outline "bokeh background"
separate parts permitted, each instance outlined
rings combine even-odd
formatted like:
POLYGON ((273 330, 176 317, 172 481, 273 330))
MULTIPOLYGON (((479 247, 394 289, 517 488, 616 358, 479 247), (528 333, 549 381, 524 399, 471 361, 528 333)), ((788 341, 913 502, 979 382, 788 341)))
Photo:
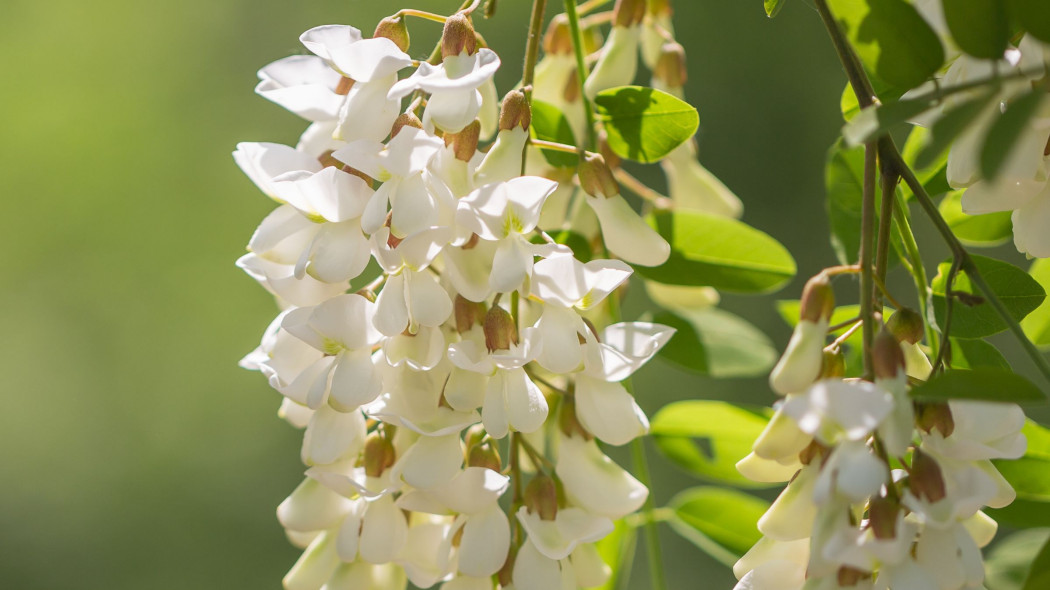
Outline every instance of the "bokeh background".
MULTIPOLYGON (((183 0, 175 3, 122 0, 4 0, 0 28, 0 176, 0 393, 0 589, 275 589, 298 554, 285 540, 273 509, 303 477, 297 454, 301 436, 274 415, 280 398, 259 375, 237 368, 237 360, 254 347, 276 309, 264 290, 233 266, 257 223, 273 206, 239 171, 229 155, 238 141, 294 142, 305 123, 252 93, 258 67, 302 49, 296 37, 315 24, 348 23, 367 31, 403 3, 365 0, 183 0)), ((747 222, 775 236, 796 255, 802 278, 835 261, 827 241, 823 197, 823 159, 841 124, 837 106, 844 79, 816 13, 804 2, 792 2, 774 22, 766 18, 759 1, 679 0, 675 26, 689 57, 688 99, 700 109, 700 159, 744 199, 747 222)), ((656 360, 636 378, 638 401, 650 415, 667 402, 688 398, 727 399, 767 404, 773 400, 764 379, 718 381, 695 377, 656 360)), ((504 92, 519 79, 529 1, 500 0, 496 19, 477 24, 504 61, 497 82, 504 92)), ((664 557, 673 588, 731 588, 734 579, 729 571, 665 530, 664 557)), ((779 346, 789 334, 772 306, 777 297, 797 298, 800 278, 777 296, 726 297, 723 305, 765 329, 779 346)), ((653 454, 658 504, 695 481, 653 454)), ((426 56, 439 30, 433 23, 412 21, 413 55, 426 56)), ((414 0, 414 7, 448 13, 457 0, 414 0)), ((933 262, 944 254, 934 239, 924 240, 933 262)), ((630 587, 647 586, 640 566, 630 587)), ((637 297, 628 311, 643 312, 637 297)))

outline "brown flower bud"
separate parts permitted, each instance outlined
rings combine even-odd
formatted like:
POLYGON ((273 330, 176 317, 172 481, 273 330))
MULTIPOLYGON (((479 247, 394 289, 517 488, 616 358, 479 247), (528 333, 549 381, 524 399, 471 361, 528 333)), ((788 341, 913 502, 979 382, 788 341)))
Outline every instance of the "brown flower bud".
POLYGON ((802 321, 816 323, 821 320, 830 321, 835 305, 834 293, 827 275, 821 273, 810 279, 805 285, 802 296, 800 314, 802 321))
POLYGON ((887 322, 886 327, 898 341, 913 344, 920 342, 924 336, 924 323, 921 315, 918 312, 906 307, 896 311, 887 322))
POLYGON ((485 316, 485 307, 483 303, 473 302, 468 300, 461 295, 457 295, 454 302, 454 313, 457 332, 461 334, 470 330, 475 324, 484 322, 485 316))
POLYGON ((559 422, 559 427, 563 434, 570 437, 579 437, 585 440, 590 440, 594 437, 582 426, 577 417, 574 396, 564 396, 560 405, 559 422))
POLYGON ((551 20, 544 37, 543 43, 544 53, 551 55, 570 55, 574 53, 571 32, 568 25, 567 17, 563 14, 560 14, 551 20))
POLYGON ((884 498, 874 498, 869 503, 869 525, 876 539, 885 540, 896 538, 896 526, 900 507, 898 502, 890 498, 886 497, 884 498))
POLYGON ((423 125, 420 119, 412 112, 407 112, 398 116, 392 126, 391 133, 391 138, 396 137, 399 132, 406 126, 413 127, 419 129, 423 129, 423 125))
POLYGON ((409 33, 404 18, 396 17, 391 16, 381 20, 377 26, 373 35, 374 38, 385 38, 389 39, 395 43, 401 51, 406 52, 408 51, 410 43, 409 33))
POLYGON ((613 11, 613 24, 616 26, 630 27, 641 23, 644 18, 646 10, 646 0, 617 0, 616 4, 613 11))
POLYGON ((823 361, 821 375, 821 379, 838 378, 842 378, 845 374, 845 358, 843 353, 839 350, 832 351, 824 350, 823 355, 823 361))
POLYGON ((470 450, 468 456, 468 467, 483 467, 499 473, 501 471, 502 465, 499 453, 495 446, 488 444, 474 446, 470 450))
POLYGON ((945 437, 950 436, 954 431, 954 420, 948 403, 920 403, 917 408, 917 414, 916 418, 918 426, 924 431, 929 433, 936 429, 945 437))
POLYGON ((498 306, 493 306, 485 316, 484 325, 484 331, 486 346, 489 352, 500 350, 509 350, 511 346, 519 344, 519 339, 517 327, 510 313, 498 306))
POLYGON ((620 194, 619 186, 614 177, 612 171, 600 154, 586 153, 580 160, 577 172, 581 188, 589 195, 610 198, 620 194))
POLYGON ((386 469, 390 467, 394 464, 396 457, 396 452, 391 442, 377 432, 373 432, 368 438, 365 445, 364 454, 364 465, 366 474, 371 477, 380 477, 386 469))
POLYGON ((480 123, 477 118, 457 133, 445 133, 444 140, 446 146, 452 146, 453 152, 456 158, 461 161, 469 162, 477 151, 480 135, 480 123))
POLYGON ((900 344, 887 328, 883 327, 877 334, 872 345, 872 363, 876 378, 889 380, 895 378, 905 370, 905 359, 900 344))
POLYGON ((513 90, 507 93, 502 102, 499 123, 499 130, 509 130, 519 126, 524 130, 528 130, 531 123, 531 110, 528 100, 523 91, 519 90, 513 90))
POLYGON ((679 43, 665 43, 661 48, 659 56, 652 72, 654 77, 662 81, 668 88, 683 88, 687 80, 687 73, 684 48, 679 43))
POLYGON ((558 500, 557 487, 554 480, 549 476, 540 474, 533 478, 526 487, 524 495, 524 502, 529 513, 538 513, 543 521, 554 521, 558 511, 558 500))
POLYGON ((452 56, 457 56, 465 53, 471 55, 477 52, 477 40, 475 30, 468 16, 462 13, 458 13, 449 17, 445 22, 441 42, 441 50, 443 59, 452 56))
POLYGON ((932 503, 943 499, 946 495, 945 483, 940 466, 932 457, 916 448, 913 454, 912 464, 909 476, 909 488, 916 497, 923 498, 932 503))
POLYGON ((350 91, 355 83, 354 79, 344 76, 340 78, 335 89, 336 94, 344 96, 348 95, 350 91))

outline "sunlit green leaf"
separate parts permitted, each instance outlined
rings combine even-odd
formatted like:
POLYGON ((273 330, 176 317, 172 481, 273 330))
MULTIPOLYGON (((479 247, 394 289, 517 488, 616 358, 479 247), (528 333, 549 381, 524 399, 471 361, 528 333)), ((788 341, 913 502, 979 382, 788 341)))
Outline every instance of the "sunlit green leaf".
POLYGON ((829 0, 829 5, 835 18, 840 22, 862 61, 870 67, 878 77, 890 84, 906 88, 912 88, 922 83, 941 67, 944 61, 944 52, 939 38, 913 6, 904 0, 829 0))
MULTIPOLYGON (((1039 306, 1045 299, 1046 292, 1034 279, 1022 270, 1005 262, 981 256, 971 256, 979 272, 1006 308, 1014 320, 1020 321, 1039 306)), ((960 338, 983 338, 1007 329, 1007 324, 972 285, 965 273, 957 273, 952 290, 960 295, 954 300, 950 334, 960 338)), ((946 308, 945 294, 947 277, 951 264, 949 260, 938 266, 938 272, 931 284, 933 294, 932 303, 938 325, 944 327, 946 308)))
POLYGON ((977 339, 968 339, 950 338, 951 350, 951 367, 961 369, 972 369, 982 367, 996 367, 1010 370, 1010 366, 1000 351, 991 344, 983 340, 977 339))
MULTIPOLYGON (((995 367, 980 367, 973 369, 954 369, 935 375, 928 381, 913 388, 910 392, 912 398, 921 401, 972 400, 1023 403, 1043 402, 1046 398, 1042 391, 1025 378, 1007 369, 995 367)), ((1050 482, 1050 472, 1046 477, 1050 482)))
POLYGON ((623 86, 602 91, 594 98, 595 114, 607 131, 609 148, 620 157, 646 163, 657 162, 696 133, 699 125, 699 116, 695 108, 683 101, 665 92, 652 88, 636 86, 623 86))
MULTIPOLYGON (((1035 344, 1041 346, 1050 345, 1050 300, 1044 300, 1038 308, 1022 320, 1021 325, 1029 339, 1035 344)), ((1029 273, 1044 289, 1050 289, 1050 259, 1037 259, 1030 268, 1029 273)))
POLYGON ((673 212, 658 212, 649 218, 650 223, 671 244, 671 253, 667 262, 659 267, 636 267, 636 272, 649 279, 666 284, 701 286, 711 286, 721 290, 750 293, 759 293, 775 290, 791 279, 796 271, 796 265, 789 252, 778 242, 766 234, 734 219, 684 210, 673 212))
MULTIPOLYGON (((530 104, 532 117, 530 128, 530 134, 533 138, 548 141, 570 145, 575 145, 575 140, 571 126, 563 113, 553 105, 539 100, 533 100, 530 104)), ((574 154, 560 151, 541 149, 542 154, 549 164, 556 167, 577 167, 578 157, 574 154)))
POLYGON ((739 474, 735 467, 736 463, 750 453, 753 442, 765 427, 768 420, 765 416, 725 402, 693 400, 673 403, 658 411, 651 422, 651 432, 660 451, 677 465, 700 477, 741 487, 769 487, 774 484, 753 482, 739 474))
MULTIPOLYGON (((919 163, 921 150, 931 142, 931 132, 927 127, 913 126, 901 151, 903 159, 910 167, 928 195, 935 196, 952 190, 947 181, 946 169, 948 153, 944 151, 930 160, 919 163)), ((912 191, 906 183, 900 183, 898 188, 905 200, 912 198, 912 191)))
POLYGON ((719 378, 746 377, 765 374, 777 360, 777 352, 768 338, 763 332, 742 318, 726 311, 714 307, 705 309, 689 310, 680 309, 657 314, 653 321, 676 328, 677 332, 659 353, 661 357, 684 369, 719 378))
POLYGON ((1016 21, 1028 32, 1045 43, 1050 43, 1050 3, 1045 0, 1008 0, 1011 14, 1016 21))
POLYGON ((1004 243, 1012 237, 1011 211, 1007 211, 976 215, 969 215, 963 212, 961 202, 964 190, 949 192, 939 205, 938 209, 959 240, 967 245, 981 247, 991 247, 1004 243))
POLYGON ((764 5, 765 11, 768 17, 772 18, 778 15, 786 0, 764 0, 764 5))
POLYGON ((944 17, 953 39, 958 47, 974 57, 986 59, 1000 59, 1007 48, 1010 34, 1006 8, 1004 0, 942 0, 944 17))
POLYGON ((999 172, 1015 150, 1018 138, 1026 129, 1047 94, 1044 88, 1037 88, 1024 95, 1010 101, 1006 111, 997 119, 989 130, 981 150, 981 172, 989 182, 996 178, 999 172))
POLYGON ((877 106, 870 107, 862 110, 845 125, 842 130, 842 135, 846 145, 850 147, 862 145, 887 134, 897 126, 902 124, 935 106, 931 101, 927 100, 914 99, 912 100, 889 101, 877 106))
POLYGON ((674 512, 677 518, 670 521, 673 528, 688 540, 692 541, 701 549, 719 559, 727 551, 730 565, 750 549, 762 537, 757 528, 757 522, 769 507, 770 503, 745 493, 731 489, 702 486, 687 489, 677 494, 668 505, 674 512), (711 541, 722 551, 712 551, 711 541), (689 529, 683 530, 683 525, 689 529))
POLYGON ((614 531, 596 543, 597 548, 603 562, 607 564, 614 564, 611 574, 605 584, 599 587, 600 590, 616 590, 622 586, 625 586, 624 581, 630 578, 637 542, 637 527, 631 525, 622 519, 615 521, 614 531))

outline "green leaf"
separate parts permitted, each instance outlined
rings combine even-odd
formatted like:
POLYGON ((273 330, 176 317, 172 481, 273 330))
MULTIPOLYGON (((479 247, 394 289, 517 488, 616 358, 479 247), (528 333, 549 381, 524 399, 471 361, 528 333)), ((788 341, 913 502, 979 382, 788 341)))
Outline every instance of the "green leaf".
POLYGON ((981 170, 987 181, 991 181, 996 178, 1004 163, 1008 161, 1016 146, 1017 139, 1026 129, 1030 121, 1047 95, 1045 88, 1039 87, 1020 97, 1010 101, 1006 111, 995 122, 989 130, 981 151, 981 170))
POLYGON ((989 590, 1021 590, 1032 563, 1040 549, 1050 537, 1050 529, 1031 529, 1015 533, 996 543, 987 554, 985 561, 986 578, 985 585, 989 590))
POLYGON ((923 167, 931 165, 937 161, 946 161, 948 149, 954 140, 960 135, 992 104, 993 99, 999 95, 994 88, 975 97, 957 104, 944 112, 942 116, 935 121, 930 130, 930 140, 922 148, 915 160, 916 166, 923 167))
POLYGON ((1021 431, 1027 441, 1027 448, 1024 456, 1016 460, 999 460, 993 461, 999 471, 1015 490, 1018 498, 1043 502, 1050 502, 1050 431, 1031 420, 1027 420, 1021 431))
MULTIPOLYGON (((850 83, 847 82, 840 98, 840 106, 844 121, 849 121, 859 113, 861 109, 855 93, 850 83)), ((883 101, 898 100, 904 93, 903 89, 887 85, 882 80, 872 77, 871 81, 874 91, 883 101)))
POLYGON ((964 190, 949 192, 939 205, 938 209, 959 240, 967 245, 978 247, 992 247, 1004 243, 1012 237, 1011 211, 1007 211, 976 215, 969 215, 963 212, 961 202, 964 190))
POLYGON ((750 453, 754 441, 766 426, 768 419, 762 415, 725 402, 692 400, 669 404, 656 413, 652 421, 651 432, 658 447, 672 462, 692 473, 706 479, 747 488, 769 487, 777 484, 753 482, 740 474, 735 467, 736 463, 750 453))
POLYGON ((844 28, 846 34, 863 62, 869 66, 877 76, 889 84, 909 89, 919 85, 940 68, 944 61, 944 52, 939 38, 913 6, 904 0, 829 0, 831 11, 844 28))
POLYGON ((984 59, 1001 59, 1008 46, 1010 32, 1004 0, 942 0, 944 17, 953 38, 958 47, 972 56, 984 59))
POLYGON ((974 369, 953 369, 936 375, 928 381, 913 388, 909 393, 912 398, 921 401, 972 400, 1021 403, 1045 402, 1045 395, 1033 384, 1025 378, 1009 370, 997 367, 979 367, 974 369))
MULTIPOLYGON (((946 150, 935 156, 929 161, 920 163, 921 150, 932 141, 929 128, 914 125, 902 149, 902 156, 907 164, 911 167, 916 177, 920 182, 928 195, 935 196, 947 192, 952 189, 947 182, 946 172, 948 155, 946 150)), ((902 183, 897 187, 905 200, 909 199, 914 195, 907 183, 902 183)))
POLYGON ((678 309, 657 314, 653 321, 675 328, 677 332, 658 354, 663 358, 684 369, 719 378, 747 377, 766 374, 777 360, 777 351, 763 332, 742 318, 731 313, 713 307, 693 310, 678 309))
POLYGON ((617 564, 618 568, 613 566, 611 574, 605 584, 599 587, 599 590, 616 590, 623 585, 623 581, 629 580, 637 544, 637 527, 627 523, 625 519, 615 521, 613 531, 595 544, 604 564, 617 564))
POLYGON ((731 489, 702 486, 684 490, 672 498, 669 505, 677 517, 669 521, 674 530, 706 552, 731 565, 752 547, 762 536, 757 527, 757 522, 769 507, 770 503, 745 493, 731 489), (711 551, 712 541, 722 551, 711 551), (728 560, 720 559, 728 551, 728 560))
POLYGON ((1037 527, 1050 527, 1050 503, 1018 498, 1008 506, 998 509, 987 508, 983 510, 995 520, 1001 524, 1007 524, 1013 527, 1023 529, 1037 527))
POLYGON ((1022 27, 1036 38, 1046 43, 1050 43, 1050 4, 1044 0, 1008 0, 1011 14, 1022 27))
POLYGON ((978 339, 965 339, 951 338, 951 367, 959 369, 973 369, 981 367, 987 367, 1000 368, 1010 370, 1010 366, 1000 351, 988 342, 978 339))
POLYGON ((696 133, 699 125, 699 116, 695 108, 683 101, 665 92, 651 88, 635 86, 623 86, 602 91, 595 98, 594 103, 597 118, 601 121, 608 135, 609 148, 620 157, 646 163, 657 162, 696 133))
POLYGON ((1022 590, 1044 590, 1050 586, 1050 541, 1047 541, 1039 551, 1032 563, 1024 585, 1022 590))
MULTIPOLYGON (((1050 345, 1050 300, 1044 300, 1038 308, 1022 320, 1021 325, 1026 335, 1035 345, 1044 346, 1050 345)), ((1029 270, 1029 274, 1045 289, 1050 288, 1050 259, 1037 259, 1029 270)))
POLYGON ((766 14, 770 18, 774 18, 779 13, 783 6, 786 0, 764 0, 764 6, 766 14))
MULTIPOLYGON (((530 128, 531 138, 570 145, 576 145, 576 141, 570 124, 565 115, 557 107, 542 101, 534 100, 530 103, 532 116, 530 128)), ((553 150, 541 149, 541 153, 550 165, 557 167, 576 167, 578 163, 578 157, 574 154, 553 150)))
MULTIPOLYGON (((856 264, 859 259, 861 215, 863 195, 864 147, 844 148, 840 139, 829 150, 825 170, 826 207, 831 228, 831 243, 837 258, 841 264, 856 264)), ((877 228, 879 205, 881 201, 881 191, 876 191, 876 216, 875 223, 877 228)), ((896 254, 890 251, 891 266, 898 261, 896 254)), ((894 236, 899 238, 899 232, 894 227, 894 236)))
POLYGON ((667 262, 659 267, 634 267, 637 273, 654 281, 671 285, 711 286, 721 290, 746 293, 760 293, 775 290, 791 279, 796 271, 795 261, 781 244, 766 234, 736 220, 692 211, 683 210, 674 212, 663 211, 650 215, 649 222, 671 246, 671 253, 667 262))
MULTIPOLYGON (((1039 306, 1045 300, 1046 292, 1034 279, 1022 270, 1010 264, 994 259, 975 255, 971 257, 980 273, 1015 321, 1020 321, 1039 306)), ((957 273, 952 291, 963 294, 964 299, 956 299, 953 306, 953 315, 950 328, 950 335, 961 338, 983 338, 1007 329, 1007 324, 972 285, 965 273, 957 273)), ((933 296, 931 300, 938 325, 944 327, 946 304, 945 294, 947 277, 951 264, 949 260, 938 265, 938 273, 934 278, 931 285, 933 296)))
POLYGON ((930 100, 914 100, 889 101, 883 104, 863 109, 842 128, 842 135, 848 147, 852 147, 862 145, 889 133, 896 126, 902 124, 935 106, 930 100))

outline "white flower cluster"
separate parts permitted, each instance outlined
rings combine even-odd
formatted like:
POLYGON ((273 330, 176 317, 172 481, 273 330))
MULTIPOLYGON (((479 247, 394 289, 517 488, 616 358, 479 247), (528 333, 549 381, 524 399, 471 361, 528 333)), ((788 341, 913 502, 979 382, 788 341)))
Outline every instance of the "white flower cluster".
POLYGON ((914 404, 908 396, 908 375, 926 379, 930 371, 929 361, 907 362, 922 331, 921 319, 901 310, 877 336, 874 346, 875 382, 841 378, 841 365, 823 351, 834 300, 825 276, 811 281, 803 297, 802 319, 788 348, 770 379, 774 390, 785 397, 749 455, 736 466, 746 476, 759 482, 790 482, 757 524, 764 536, 733 568, 739 580, 735 590, 982 590, 984 571, 980 549, 992 540, 997 524, 980 510, 1007 506, 1016 494, 990 460, 1019 457, 1025 453, 1024 414, 1016 404, 966 401, 914 404))
POLYGON ((920 11, 943 38, 949 54, 954 59, 937 83, 930 82, 906 94, 906 98, 930 92, 939 86, 947 88, 978 83, 973 89, 948 95, 930 112, 915 121, 930 128, 947 113, 967 103, 987 98, 973 122, 953 141, 948 157, 947 180, 952 189, 966 189, 961 199, 962 210, 971 216, 1011 210, 1015 246, 1019 251, 1033 257, 1046 258, 1050 255, 1050 194, 1050 93, 1041 100, 1007 155, 1005 162, 994 179, 985 179, 981 171, 982 148, 990 129, 1003 115, 1004 110, 1034 88, 1045 87, 1050 75, 1050 46, 1026 34, 1016 48, 1009 48, 1001 60, 978 59, 961 53, 954 48, 948 36, 940 1, 918 3, 920 11), (997 88, 979 84, 997 76, 1006 78, 997 88))
MULTIPOLYGON (((267 143, 242 143, 233 154, 238 165, 279 207, 263 220, 237 264, 272 293, 283 310, 242 365, 262 372, 284 397, 279 415, 305 432, 301 455, 307 478, 277 509, 290 540, 305 551, 283 581, 288 590, 385 589, 440 586, 446 590, 509 588, 532 590, 568 589, 601 585, 610 572, 593 544, 613 530, 613 522, 641 507, 649 490, 600 451, 597 441, 619 446, 647 432, 648 421, 621 382, 645 363, 670 339, 672 329, 645 322, 612 322, 603 301, 629 278, 632 268, 617 259, 579 260, 537 228, 554 194, 575 195, 571 175, 563 185, 542 176, 520 176, 531 116, 524 92, 510 91, 499 110, 492 78, 500 63, 496 53, 480 45, 467 15, 457 14, 446 20, 440 63, 419 63, 406 54, 408 35, 401 17, 385 18, 369 40, 351 26, 323 26, 306 31, 300 39, 312 55, 288 57, 262 68, 257 92, 312 122, 296 147, 267 143), (491 134, 497 134, 486 153, 476 146, 491 134)), ((596 212, 606 240, 623 245, 620 257, 658 265, 668 246, 629 209, 581 194, 596 212)))

